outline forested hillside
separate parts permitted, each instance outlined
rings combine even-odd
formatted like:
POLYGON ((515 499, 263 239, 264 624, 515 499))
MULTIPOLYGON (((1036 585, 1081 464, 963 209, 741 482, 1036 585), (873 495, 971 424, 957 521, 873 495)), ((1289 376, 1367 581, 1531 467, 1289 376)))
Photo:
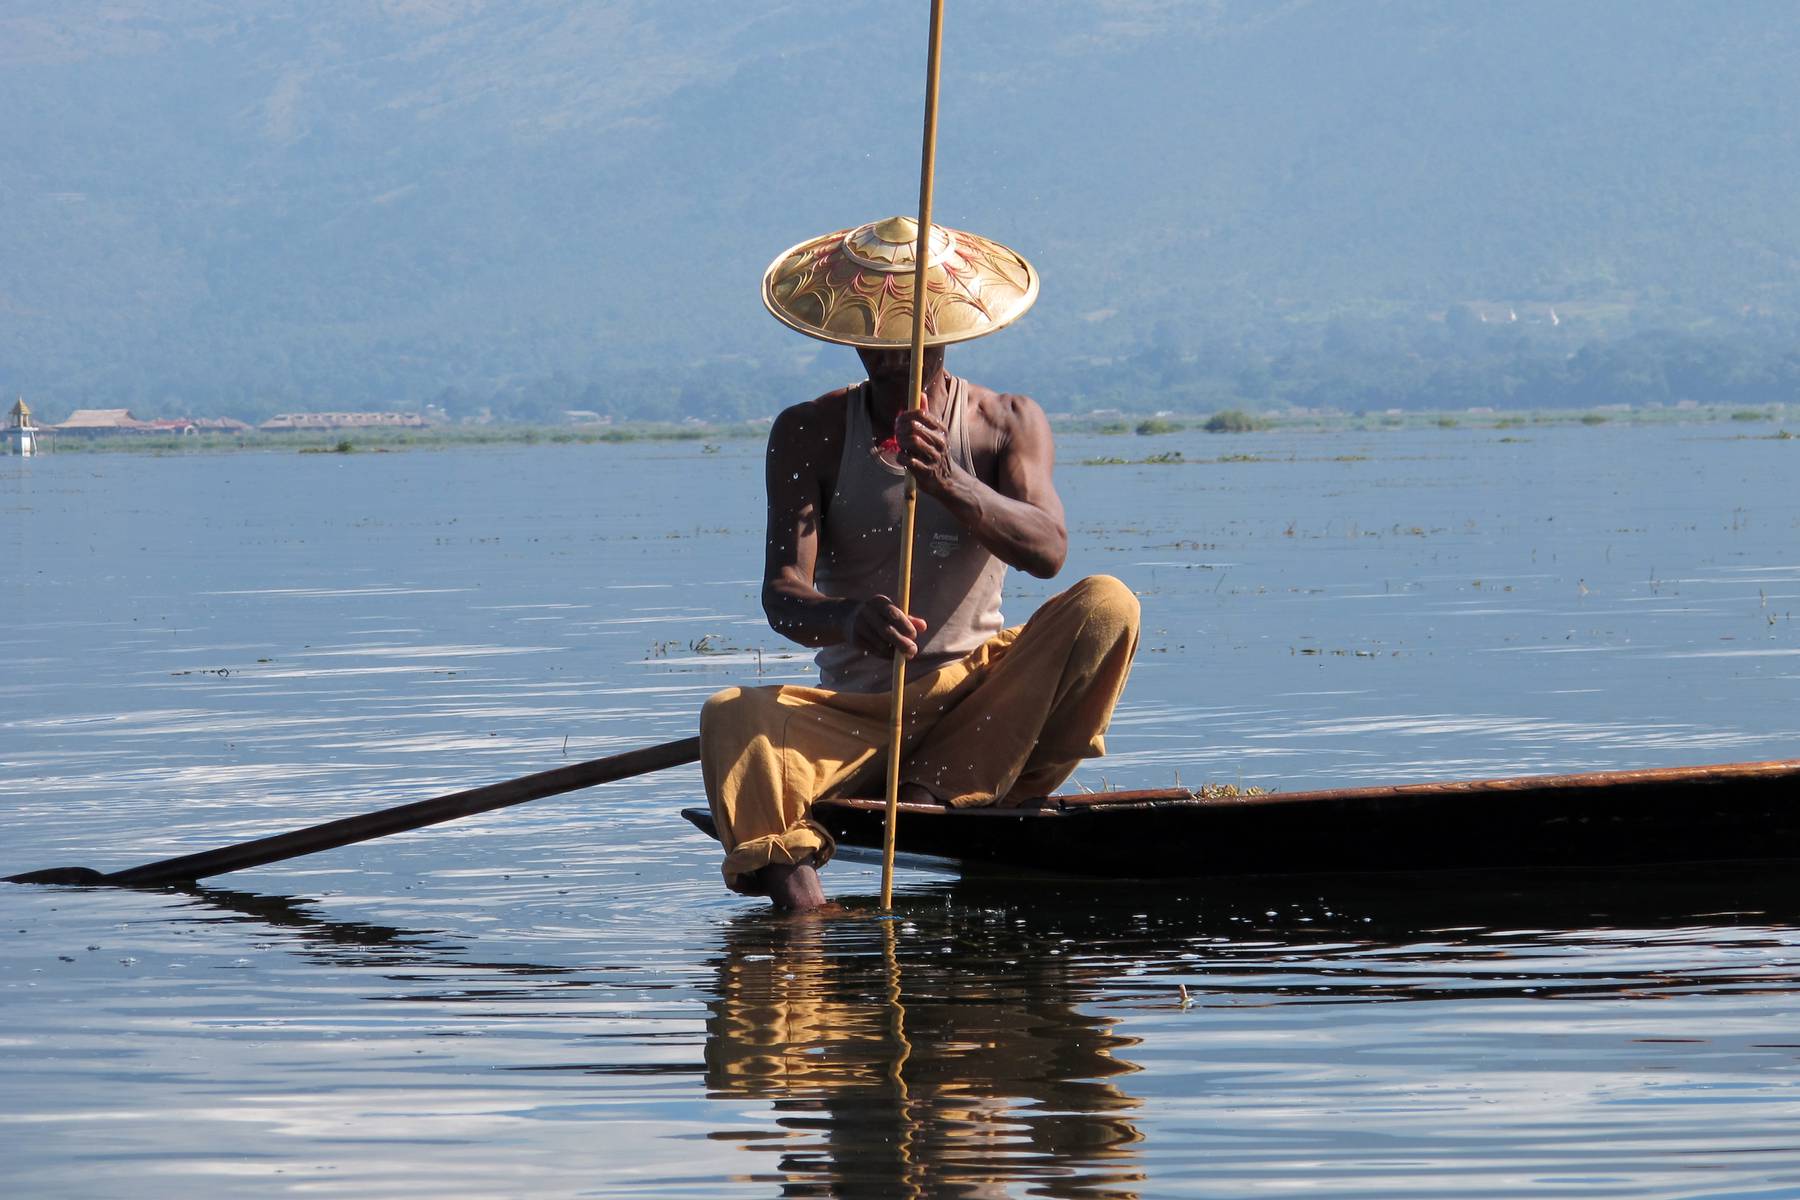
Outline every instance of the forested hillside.
MULTIPOLYGON (((76 404, 253 416, 295 407, 446 408, 550 420, 567 407, 649 417, 758 415, 854 372, 850 355, 787 333, 760 312, 755 285, 774 253, 812 233, 909 210, 915 203, 925 4, 403 0, 366 4, 14 0, 0 20, 0 391, 25 393, 52 419, 76 404)), ((970 373, 1035 394, 1052 410, 1303 406, 1368 407, 1792 400, 1800 396, 1800 25, 1786 0, 1525 2, 1270 0, 950 0, 937 215, 1015 245, 1043 270, 1043 300, 1017 329, 958 353, 970 373)))

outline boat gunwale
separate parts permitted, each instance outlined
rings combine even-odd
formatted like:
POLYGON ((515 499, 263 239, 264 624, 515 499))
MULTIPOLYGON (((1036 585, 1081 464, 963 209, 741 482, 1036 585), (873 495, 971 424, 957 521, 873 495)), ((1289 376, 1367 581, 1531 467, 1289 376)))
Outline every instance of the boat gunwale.
MULTIPOLYGON (((902 803, 899 811, 924 815, 970 817, 1055 817, 1108 808, 1138 809, 1162 807, 1225 809, 1312 804, 1350 804, 1388 800, 1449 798, 1463 795, 1571 793, 1605 790, 1689 785, 1698 787, 1777 781, 1788 776, 1800 783, 1800 758, 1687 766, 1418 782, 1406 784, 1209 796, 1187 788, 1150 789, 1051 796, 1017 805, 956 808, 938 804, 902 803)), ((863 798, 819 799, 814 806, 866 812, 886 809, 884 800, 863 798)))

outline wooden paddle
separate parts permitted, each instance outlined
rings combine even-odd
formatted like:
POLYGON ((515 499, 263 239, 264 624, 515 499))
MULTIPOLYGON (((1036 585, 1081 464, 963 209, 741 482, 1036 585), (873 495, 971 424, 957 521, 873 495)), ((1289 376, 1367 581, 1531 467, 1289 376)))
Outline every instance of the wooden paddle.
POLYGON ((691 737, 553 769, 511 780, 249 841, 107 873, 84 867, 53 868, 10 876, 4 881, 17 883, 147 885, 186 882, 318 852, 697 761, 699 754, 698 738, 691 737))
MULTIPOLYGON (((919 208, 915 254, 912 331, 908 407, 915 409, 923 405, 923 365, 927 271, 929 260, 943 11, 943 0, 932 0, 930 20, 919 208)), ((903 741, 903 708, 907 658, 897 649, 894 656, 886 787, 886 810, 881 891, 881 909, 890 910, 898 814, 899 774, 903 741)), ((902 612, 910 612, 910 593, 917 500, 917 480, 909 469, 905 481, 901 552, 896 602, 902 612)))

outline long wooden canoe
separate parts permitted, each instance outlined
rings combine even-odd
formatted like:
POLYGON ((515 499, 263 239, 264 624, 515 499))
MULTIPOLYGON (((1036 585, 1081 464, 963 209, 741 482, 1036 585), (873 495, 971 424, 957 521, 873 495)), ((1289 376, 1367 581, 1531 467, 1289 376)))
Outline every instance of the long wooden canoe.
MULTIPOLYGON (((1050 796, 1018 807, 951 810, 937 805, 902 805, 896 849, 911 856, 1103 877, 1178 878, 1230 875, 1615 865, 1800 858, 1800 759, 1716 765, 1436 782, 1250 795, 1206 795, 1175 789, 1050 796)), ((811 813, 845 848, 881 847, 884 802, 872 798, 818 801, 811 813)), ((707 809, 685 809, 682 815, 716 838, 707 809)))

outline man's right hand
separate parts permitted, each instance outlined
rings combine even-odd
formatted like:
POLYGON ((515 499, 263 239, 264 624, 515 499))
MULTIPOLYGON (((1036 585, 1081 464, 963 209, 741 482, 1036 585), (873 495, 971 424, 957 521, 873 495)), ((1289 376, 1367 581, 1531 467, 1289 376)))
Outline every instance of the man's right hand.
POLYGON ((848 640, 865 651, 890 657, 897 648, 910 660, 918 653, 917 638, 926 630, 926 622, 920 618, 908 616, 887 596, 878 595, 859 602, 847 622, 848 640))

